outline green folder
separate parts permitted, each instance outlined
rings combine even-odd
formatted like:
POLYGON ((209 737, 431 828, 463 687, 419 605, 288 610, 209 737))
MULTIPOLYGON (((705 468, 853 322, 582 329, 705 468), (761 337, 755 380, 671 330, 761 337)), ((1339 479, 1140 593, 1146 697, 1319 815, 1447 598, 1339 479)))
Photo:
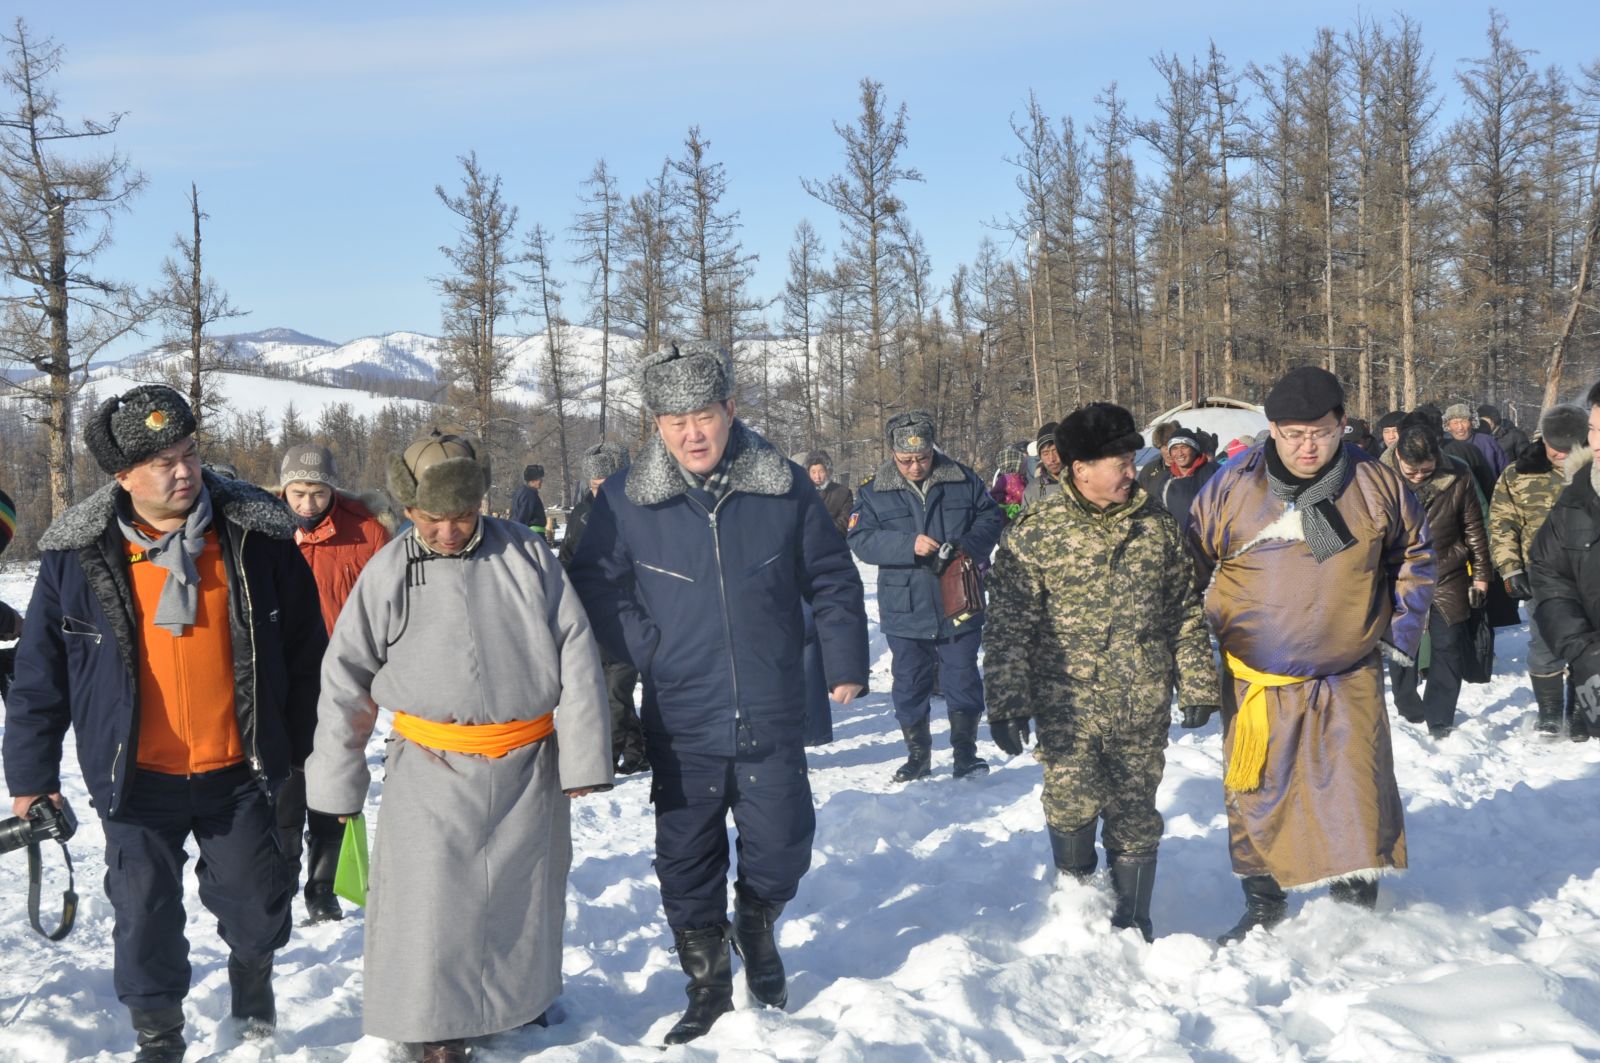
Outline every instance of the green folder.
POLYGON ((336 894, 359 906, 365 906, 367 897, 369 860, 367 835, 364 815, 356 815, 346 822, 333 888, 336 894))

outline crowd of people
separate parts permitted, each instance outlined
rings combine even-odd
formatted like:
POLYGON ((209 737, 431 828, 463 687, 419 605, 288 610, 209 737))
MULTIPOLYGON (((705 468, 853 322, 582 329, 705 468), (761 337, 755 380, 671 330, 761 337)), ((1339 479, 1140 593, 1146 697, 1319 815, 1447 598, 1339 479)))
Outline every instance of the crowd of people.
MULTIPOLYGON (((1002 754, 1038 760, 1050 857, 1063 883, 1089 882, 1104 848, 1115 925, 1154 940, 1151 906, 1163 820, 1156 801, 1173 720, 1192 730, 1221 715, 1230 860, 1244 890, 1244 915, 1217 940, 1227 945, 1287 917, 1287 891, 1319 888, 1371 909, 1382 877, 1408 866, 1384 675, 1397 713, 1442 740, 1455 725, 1460 687, 1492 668, 1492 632, 1529 603, 1536 732, 1586 739, 1600 709, 1600 483, 1588 446, 1600 431, 1600 384, 1583 405, 1548 408, 1530 441, 1489 406, 1424 407, 1366 424, 1347 417, 1341 383, 1321 367, 1292 369, 1268 391, 1263 434, 1226 443, 1174 420, 1143 436, 1126 408, 1091 402, 1000 453, 990 484, 940 447, 933 416, 903 411, 884 425, 885 462, 852 493, 822 450, 786 457, 737 415, 733 369, 724 351, 675 346, 642 360, 637 385, 656 429, 636 453, 607 441, 584 454, 585 493, 552 551, 538 465, 527 466, 509 519, 481 513, 490 471, 479 441, 437 428, 389 459, 385 494, 344 491, 330 451, 310 442, 286 449, 276 490, 254 487, 201 462, 192 411, 176 390, 152 384, 106 400, 85 427, 85 445, 111 480, 50 525, 29 609, 0 609, 0 634, 21 635, 5 707, 4 771, 18 817, 60 797, 66 731, 105 831, 116 994, 129 1011, 140 1061, 182 1060, 189 979, 182 870, 193 837, 200 897, 228 948, 232 1012, 249 1035, 274 1029, 273 956, 290 938, 297 887, 311 922, 345 917, 332 890, 341 839, 370 799, 369 739, 387 713, 380 822, 366 899, 363 1029, 441 1063, 465 1059, 470 1039, 538 1023, 560 992, 572 801, 611 788, 618 775, 649 771, 657 878, 688 1001, 665 1042, 692 1042, 733 1007, 733 956, 756 1002, 784 1008, 788 980, 774 929, 810 866, 816 820, 804 749, 831 738, 831 706, 849 704, 870 682, 863 565, 875 570, 879 625, 891 651, 891 703, 907 753, 891 781, 909 785, 933 776, 932 697, 943 697, 956 779, 981 780, 980 721, 1002 754)), ((0 531, 7 541, 16 518, 0 494, 0 531)))

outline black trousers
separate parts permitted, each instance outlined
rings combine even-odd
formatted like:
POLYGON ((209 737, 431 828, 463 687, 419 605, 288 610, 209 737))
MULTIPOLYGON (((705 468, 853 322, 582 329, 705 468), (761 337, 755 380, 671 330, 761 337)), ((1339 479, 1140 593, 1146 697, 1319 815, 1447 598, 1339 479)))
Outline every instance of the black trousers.
POLYGON ((635 744, 642 744, 642 728, 635 705, 635 695, 638 678, 638 671, 626 661, 617 659, 602 651, 601 658, 609 700, 612 726, 612 744, 613 756, 619 756, 630 741, 635 744))
POLYGON ((240 959, 254 960, 286 944, 291 930, 290 902, 294 886, 278 840, 271 800, 259 780, 243 765, 189 778, 137 770, 119 816, 103 820, 106 843, 105 891, 114 911, 114 984, 119 1000, 130 1008, 152 1010, 178 1006, 187 994, 191 976, 185 928, 182 869, 188 858, 184 845, 192 834, 200 853, 195 867, 201 904, 216 917, 219 936, 240 959))
POLYGON ((1431 644, 1430 659, 1425 691, 1418 695, 1419 670, 1390 662, 1389 670, 1396 707, 1402 716, 1414 720, 1420 719, 1430 728, 1454 726, 1466 651, 1466 623, 1450 624, 1435 610, 1430 614, 1428 630, 1431 644))
MULTIPOLYGON (((331 846, 336 852, 342 843, 346 827, 337 818, 307 809, 305 773, 295 769, 276 797, 276 822, 281 844, 290 872, 291 891, 299 880, 302 867, 303 843, 302 830, 313 847, 313 858, 317 848, 331 846)), ((312 872, 316 870, 317 862, 313 859, 312 872)), ((306 880, 309 887, 311 876, 309 872, 306 880)))
POLYGON ((737 887, 753 899, 768 904, 783 904, 793 899, 810 862, 816 821, 803 746, 796 746, 755 760, 681 754, 651 748, 652 794, 656 818, 656 869, 668 924, 675 930, 699 929, 724 923, 728 912, 726 881, 730 865, 727 820, 731 811, 736 831, 737 887))

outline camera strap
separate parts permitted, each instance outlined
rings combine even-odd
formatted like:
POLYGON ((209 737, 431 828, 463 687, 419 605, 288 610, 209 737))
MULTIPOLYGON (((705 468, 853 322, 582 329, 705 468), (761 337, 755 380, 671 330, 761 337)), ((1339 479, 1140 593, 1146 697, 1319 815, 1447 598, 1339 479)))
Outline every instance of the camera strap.
POLYGON ((40 907, 42 884, 42 859, 39 843, 28 844, 28 913, 30 922, 34 930, 52 942, 59 942, 69 934, 74 926, 78 900, 74 887, 73 866, 66 844, 58 841, 63 855, 68 877, 67 888, 63 895, 62 916, 58 926, 53 932, 47 932, 42 926, 40 920, 40 907))

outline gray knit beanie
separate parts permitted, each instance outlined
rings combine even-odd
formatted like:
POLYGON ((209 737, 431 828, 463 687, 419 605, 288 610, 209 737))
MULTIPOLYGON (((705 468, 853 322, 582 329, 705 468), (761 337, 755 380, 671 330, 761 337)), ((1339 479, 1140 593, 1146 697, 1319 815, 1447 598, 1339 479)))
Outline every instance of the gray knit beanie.
POLYGON ((284 488, 295 482, 318 483, 337 489, 338 485, 333 455, 329 448, 309 442, 290 447, 285 453, 280 466, 279 487, 284 488))
POLYGON ((734 376, 731 360, 725 350, 705 345, 684 344, 646 356, 639 365, 638 376, 641 398, 653 415, 686 414, 732 398, 734 390, 734 376))
POLYGON ((617 442, 603 442, 587 448, 582 459, 582 470, 585 481, 605 479, 627 467, 630 462, 629 451, 624 444, 617 442))

